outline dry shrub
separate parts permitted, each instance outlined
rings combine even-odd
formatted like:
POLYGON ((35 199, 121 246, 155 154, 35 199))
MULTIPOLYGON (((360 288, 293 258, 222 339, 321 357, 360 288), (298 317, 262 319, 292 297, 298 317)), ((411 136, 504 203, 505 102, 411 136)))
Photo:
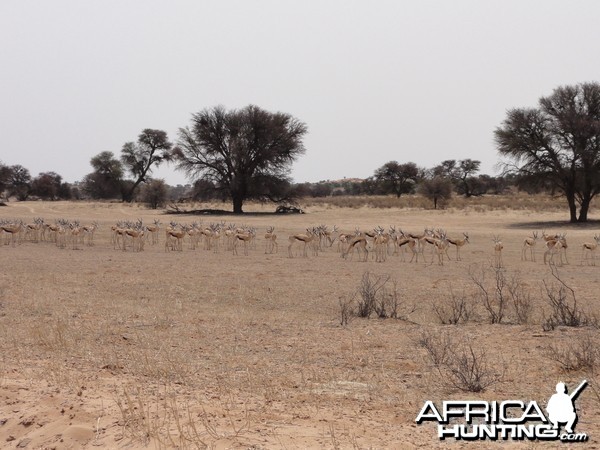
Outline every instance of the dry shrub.
POLYGON ((564 371, 576 371, 583 370, 588 371, 593 375, 597 366, 600 361, 600 349, 598 346, 599 342, 589 333, 587 333, 582 336, 578 336, 566 345, 551 344, 544 349, 544 356, 549 359, 558 363, 564 371))
POLYGON ((441 376, 446 380, 448 384, 460 390, 468 392, 480 392, 502 380, 505 371, 499 372, 490 364, 490 360, 485 349, 476 347, 469 341, 464 341, 456 347, 458 348, 452 348, 450 357, 440 372, 441 376))
POLYGON ((450 324, 455 325, 459 323, 467 323, 474 315, 474 304, 464 292, 458 296, 451 289, 448 300, 440 303, 432 303, 432 309, 442 324, 450 324))
POLYGON ((509 277, 502 268, 494 267, 487 268, 479 265, 472 265, 469 269, 469 276, 476 289, 475 296, 476 300, 483 308, 491 324, 500 324, 508 317, 520 324, 530 323, 532 309, 532 299, 530 293, 525 287, 518 273, 514 273, 509 277))
POLYGON ((363 275, 360 283, 357 289, 356 304, 356 316, 364 318, 369 318, 376 310, 379 299, 383 294, 383 290, 390 277, 389 275, 383 276, 372 275, 368 270, 363 275))
POLYGON ((555 266, 550 266, 551 274, 554 279, 554 283, 550 283, 545 280, 543 282, 543 292, 546 302, 550 308, 550 312, 548 316, 544 318, 542 325, 543 331, 549 331, 554 329, 558 326, 578 327, 590 325, 597 326, 598 322, 596 318, 589 315, 580 308, 574 290, 562 280, 555 266))
POLYGON ((506 278, 501 268, 494 267, 491 269, 493 279, 491 283, 487 280, 490 270, 478 265, 474 265, 469 268, 469 275, 471 280, 477 289, 475 298, 483 307, 487 314, 491 324, 502 323, 505 315, 508 304, 508 299, 506 289, 506 278))
POLYGON ((437 367, 446 363, 451 353, 451 348, 456 344, 447 332, 443 333, 432 333, 423 331, 417 340, 417 344, 426 350, 433 365, 437 367))
POLYGON ((348 324, 354 314, 353 308, 354 298, 339 297, 339 301, 341 320, 340 322, 343 327, 348 324))
POLYGON ((349 321, 350 317, 353 316, 364 318, 368 318, 375 314, 378 318, 391 318, 407 320, 409 315, 416 311, 416 306, 405 301, 401 297, 397 281, 393 279, 388 275, 375 275, 367 271, 364 272, 359 285, 355 291, 347 298, 341 298, 339 302, 341 319, 341 324, 346 325, 349 321))
POLYGON ((515 273, 510 280, 507 287, 508 289, 516 321, 519 324, 527 324, 531 321, 531 317, 533 309, 533 302, 531 294, 525 287, 519 275, 515 273))
POLYGON ((447 386, 468 392, 480 392, 503 380, 504 370, 500 371, 493 367, 486 350, 478 347, 469 339, 456 340, 447 333, 433 333, 423 332, 417 343, 426 350, 439 375, 441 381, 447 386))

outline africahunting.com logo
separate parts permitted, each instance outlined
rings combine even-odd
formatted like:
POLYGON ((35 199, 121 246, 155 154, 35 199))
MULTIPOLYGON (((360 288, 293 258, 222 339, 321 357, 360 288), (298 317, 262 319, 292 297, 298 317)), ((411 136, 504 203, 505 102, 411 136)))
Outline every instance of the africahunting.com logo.
POLYGON ((563 382, 556 384, 556 392, 550 398, 545 409, 546 415, 536 401, 524 402, 520 400, 494 401, 443 401, 440 409, 431 401, 426 401, 416 419, 417 425, 427 421, 434 421, 438 423, 438 436, 440 440, 450 439, 463 440, 526 440, 558 440, 568 442, 584 442, 589 439, 586 433, 575 433, 574 428, 577 422, 577 414, 575 406, 575 400, 587 385, 587 380, 583 380, 572 393, 568 395, 566 386, 563 382), (561 433, 561 424, 564 426, 561 433))

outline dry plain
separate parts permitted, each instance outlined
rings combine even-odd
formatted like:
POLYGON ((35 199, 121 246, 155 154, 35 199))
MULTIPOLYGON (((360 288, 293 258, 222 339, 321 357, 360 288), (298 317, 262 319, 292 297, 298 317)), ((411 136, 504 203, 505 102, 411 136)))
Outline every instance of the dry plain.
MULTIPOLYGON (((577 430, 590 436, 583 449, 600 447, 600 403, 593 372, 596 367, 567 370, 549 356, 549 347, 572 349, 586 339, 597 339, 597 326, 559 327, 545 332, 540 324, 549 312, 542 284, 554 282, 538 242, 537 262, 521 261, 522 241, 534 231, 567 232, 569 264, 558 268, 562 280, 575 291, 579 307, 589 315, 599 314, 600 265, 580 264, 580 246, 598 232, 599 224, 577 227, 564 223, 565 211, 447 209, 440 211, 392 208, 340 208, 316 204, 303 215, 169 216, 131 204, 74 202, 12 202, 0 209, 0 218, 79 219, 84 224, 96 221, 100 224, 93 247, 59 249, 50 241, 0 246, 0 447, 5 448, 340 448, 475 448, 490 447, 555 448, 561 444, 533 442, 439 442, 433 424, 415 425, 415 418, 426 399, 536 400, 545 406, 558 380, 574 386, 586 377, 591 383, 577 401, 579 420, 577 430), (287 258, 287 235, 321 223, 347 231, 392 225, 416 233, 427 227, 443 227, 451 237, 471 236, 458 262, 451 248, 451 261, 410 263, 392 255, 385 262, 344 260, 334 248, 326 248, 316 256, 287 258), (245 223, 259 229, 256 248, 236 256, 222 246, 218 253, 184 246, 182 252, 165 252, 163 234, 158 245, 146 244, 143 252, 114 250, 109 226, 122 219, 162 220, 245 223), (480 304, 467 324, 442 325, 431 307, 448 303, 454 292, 473 300, 476 291, 468 271, 488 269, 493 258, 492 235, 500 235, 504 244, 502 272, 509 278, 517 275, 533 298, 530 323, 520 324, 509 313, 502 324, 491 324, 480 304), (467 340, 486 353, 490 371, 502 374, 501 379, 480 393, 462 392, 450 384, 418 342, 423 333, 449 335, 456 343, 467 340), (353 318, 342 327, 340 302, 352 297, 365 271, 397 280, 401 319, 353 318), (279 253, 265 255, 261 232, 274 225, 279 241, 279 253)), ((273 210, 256 204, 254 211, 273 210)))

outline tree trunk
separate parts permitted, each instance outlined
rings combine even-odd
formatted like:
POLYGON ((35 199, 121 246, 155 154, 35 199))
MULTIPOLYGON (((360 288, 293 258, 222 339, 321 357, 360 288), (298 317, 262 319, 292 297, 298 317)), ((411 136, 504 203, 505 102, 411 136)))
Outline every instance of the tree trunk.
POLYGON ((130 203, 134 200, 136 190, 141 183, 141 179, 138 179, 133 185, 126 193, 124 199, 126 202, 130 203))
POLYGON ((242 206, 243 204, 243 198, 241 195, 237 194, 232 194, 233 206, 233 213, 236 214, 243 214, 242 206))
POLYGON ((579 215, 578 222, 582 223, 588 221, 588 213, 590 205, 592 199, 590 195, 585 195, 581 203, 579 215))
POLYGON ((437 197, 434 197, 434 209, 437 209, 437 201, 438 201, 437 197))
POLYGON ((569 207, 570 215, 570 222, 572 223, 576 223, 577 221, 577 207, 574 193, 570 192, 565 192, 566 195, 569 207))
POLYGON ((132 192, 125 188, 124 187, 121 191, 121 193, 122 201, 125 202, 131 203, 133 199, 132 192))

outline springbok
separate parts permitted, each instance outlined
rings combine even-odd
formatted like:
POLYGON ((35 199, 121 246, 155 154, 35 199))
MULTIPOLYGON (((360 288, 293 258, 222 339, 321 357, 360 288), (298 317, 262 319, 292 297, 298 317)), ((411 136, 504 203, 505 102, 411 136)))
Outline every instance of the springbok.
MULTIPOLYGON (((582 244, 582 253, 581 262, 582 266, 584 259, 586 262, 591 259, 591 265, 595 265, 595 254, 600 243, 600 235, 596 234, 594 237, 594 242, 590 243, 586 243, 582 244)), ((589 266, 589 261, 588 264, 589 266)))
POLYGON ((459 261, 461 260, 460 251, 461 248, 465 245, 470 242, 468 233, 464 232, 463 233, 463 239, 456 239, 446 238, 449 244, 454 245, 456 248, 456 260, 459 261))
POLYGON ((531 261, 535 261, 535 249, 536 243, 538 239, 538 232, 533 232, 532 236, 525 239, 523 243, 522 251, 521 256, 521 260, 527 261, 527 250, 529 250, 530 257, 531 261))
POLYGON ((494 235, 493 237, 494 247, 494 267, 497 268, 502 268, 503 266, 502 253, 503 248, 503 244, 499 236, 494 235))
POLYGON ((314 246, 313 242, 316 236, 314 230, 307 228, 306 230, 306 234, 297 234, 289 236, 288 241, 289 239, 288 252, 288 257, 293 258, 293 254, 292 249, 294 243, 298 242, 303 243, 303 251, 302 256, 307 257, 307 245, 313 245, 313 255, 317 255, 318 248, 314 246))

